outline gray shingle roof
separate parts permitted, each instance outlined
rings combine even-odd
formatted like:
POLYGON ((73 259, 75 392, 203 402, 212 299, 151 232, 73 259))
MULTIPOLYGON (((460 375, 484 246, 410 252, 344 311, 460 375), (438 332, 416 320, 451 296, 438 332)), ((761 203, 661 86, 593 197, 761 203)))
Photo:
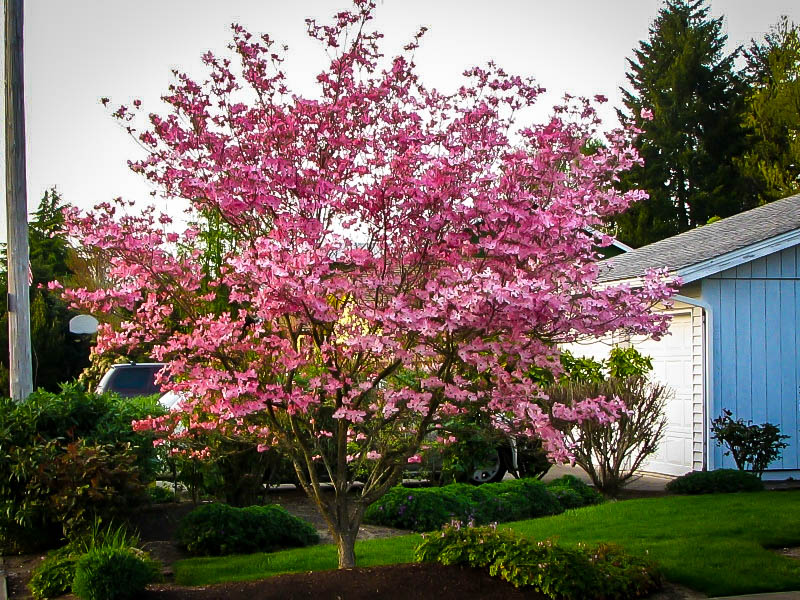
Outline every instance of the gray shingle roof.
POLYGON ((672 273, 713 259, 800 228, 800 193, 732 216, 625 253, 602 262, 598 281, 603 282, 636 278, 644 275, 647 269, 667 267, 672 273))

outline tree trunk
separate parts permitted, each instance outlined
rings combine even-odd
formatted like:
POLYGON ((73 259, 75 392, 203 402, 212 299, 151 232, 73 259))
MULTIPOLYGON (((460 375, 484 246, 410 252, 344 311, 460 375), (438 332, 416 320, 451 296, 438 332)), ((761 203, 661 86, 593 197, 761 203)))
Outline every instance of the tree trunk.
POLYGON ((356 566, 356 562, 354 546, 356 541, 358 529, 356 526, 355 531, 334 532, 334 535, 338 551, 338 569, 353 568, 356 566))

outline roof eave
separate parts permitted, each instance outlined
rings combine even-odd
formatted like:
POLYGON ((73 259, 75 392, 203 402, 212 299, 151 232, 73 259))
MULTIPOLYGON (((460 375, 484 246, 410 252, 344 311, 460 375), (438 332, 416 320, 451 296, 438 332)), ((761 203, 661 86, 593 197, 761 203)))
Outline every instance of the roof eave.
POLYGON ((676 273, 684 283, 692 282, 740 265, 763 257, 796 245, 800 242, 800 228, 757 242, 744 247, 704 261, 678 269, 676 273))

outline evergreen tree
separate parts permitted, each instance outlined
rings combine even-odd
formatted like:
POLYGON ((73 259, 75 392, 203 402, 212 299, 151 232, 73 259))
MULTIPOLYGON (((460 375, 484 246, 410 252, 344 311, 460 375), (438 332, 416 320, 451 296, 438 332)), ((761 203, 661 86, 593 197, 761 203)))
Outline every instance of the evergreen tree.
MULTIPOLYGON (((68 322, 76 313, 68 309, 65 303, 42 286, 55 279, 69 279, 71 271, 67 263, 71 250, 67 241, 59 232, 63 223, 62 209, 65 205, 57 192, 53 189, 44 193, 37 210, 29 223, 29 244, 30 264, 33 281, 30 290, 31 314, 31 333, 34 387, 41 387, 51 391, 58 391, 60 383, 74 379, 88 363, 90 342, 86 337, 71 334, 68 329, 68 322)), ((3 249, 0 276, 0 308, 4 311, 0 321, 0 343, 3 349, 0 353, 0 394, 8 395, 8 364, 7 260, 3 249)))
POLYGON ((791 22, 784 16, 770 31, 763 42, 752 41, 750 48, 745 52, 746 64, 744 75, 750 87, 745 115, 745 124, 749 130, 748 151, 739 163, 742 171, 760 182, 760 201, 764 203, 796 193, 800 191, 800 31, 797 25, 791 22))
POLYGON ((714 216, 725 217, 755 205, 755 192, 752 182, 739 174, 734 161, 744 151, 745 135, 741 126, 744 85, 734 70, 734 60, 739 51, 726 55, 724 48, 727 37, 722 30, 722 19, 710 19, 704 1, 668 0, 651 26, 648 40, 642 41, 628 62, 630 69, 627 75, 632 90, 622 89, 625 110, 618 111, 622 120, 634 123, 643 131, 637 144, 646 164, 631 171, 620 184, 624 189, 637 188, 646 190, 651 196, 618 218, 619 238, 631 245, 641 246, 706 223, 714 216), (646 118, 647 111, 652 112, 652 119, 646 118))

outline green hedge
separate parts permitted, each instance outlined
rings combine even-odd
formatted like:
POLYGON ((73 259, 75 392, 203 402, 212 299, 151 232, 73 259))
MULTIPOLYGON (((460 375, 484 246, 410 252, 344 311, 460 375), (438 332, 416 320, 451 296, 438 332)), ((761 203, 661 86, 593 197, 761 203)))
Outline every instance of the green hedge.
POLYGON ((319 537, 313 526, 303 520, 291 515, 283 508, 277 505, 257 506, 237 508, 224 504, 215 503, 202 506, 194 510, 182 519, 177 532, 177 542, 192 555, 217 556, 228 554, 272 551, 280 548, 306 546, 319 542, 319 537))
POLYGON ((679 494, 701 494, 763 491, 764 487, 763 482, 755 475, 749 472, 732 469, 721 469, 713 471, 695 471, 674 479, 667 484, 666 488, 669 492, 679 494))
POLYGON ((617 547, 605 544, 592 549, 584 546, 573 548, 561 547, 550 541, 538 542, 522 537, 508 530, 498 531, 493 527, 467 527, 459 523, 445 527, 441 532, 427 533, 415 552, 415 558, 420 561, 434 561, 447 565, 467 565, 471 567, 487 569, 492 576, 498 576, 518 587, 528 587, 551 598, 561 600, 603 600, 611 598, 634 598, 646 596, 661 587, 663 579, 653 563, 626 554, 617 547))
POLYGON ((589 486, 572 476, 565 476, 546 485, 536 479, 512 479, 497 483, 474 486, 466 484, 455 484, 431 488, 408 488, 400 485, 392 489, 377 502, 369 507, 365 514, 365 522, 375 524, 422 532, 437 529, 454 520, 481 524, 524 519, 557 514, 568 508, 575 508, 602 501, 602 497, 589 486))

